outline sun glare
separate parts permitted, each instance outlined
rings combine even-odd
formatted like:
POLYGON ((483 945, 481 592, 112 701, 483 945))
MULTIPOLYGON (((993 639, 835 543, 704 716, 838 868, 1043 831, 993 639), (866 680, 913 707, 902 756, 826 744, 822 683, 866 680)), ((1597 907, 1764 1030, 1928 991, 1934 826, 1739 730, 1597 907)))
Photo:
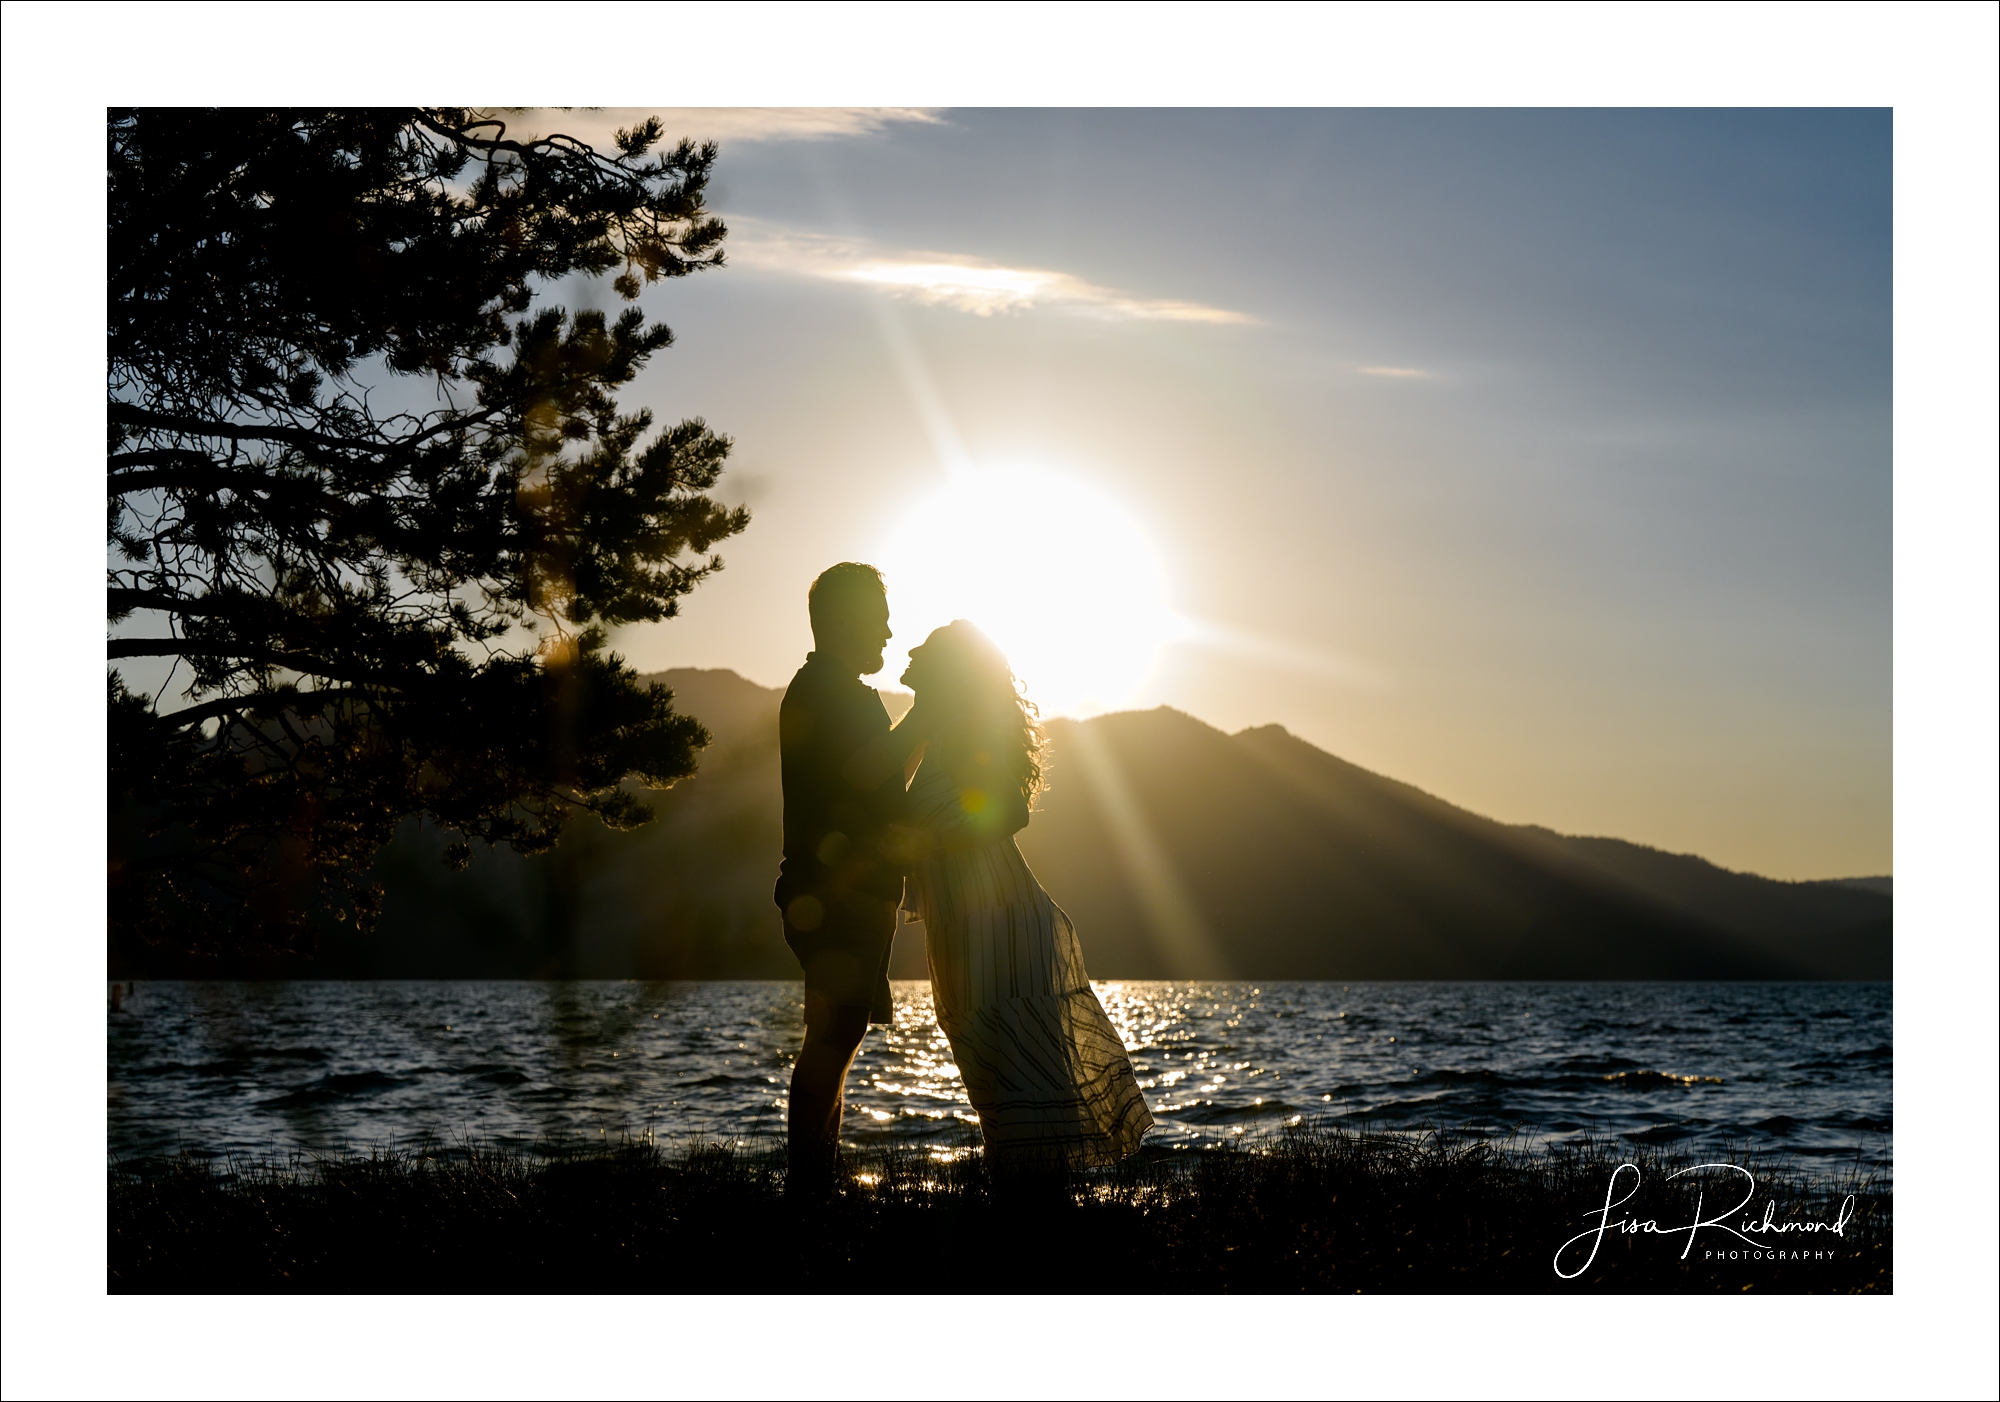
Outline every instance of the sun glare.
POLYGON ((908 651, 934 628, 966 617, 995 639, 1044 715, 1090 715, 1129 703, 1149 680, 1175 625, 1160 556, 1140 525, 1116 501, 1072 478, 1036 469, 967 473, 915 505, 893 531, 879 557, 889 591, 895 637, 886 678, 898 676, 908 651))

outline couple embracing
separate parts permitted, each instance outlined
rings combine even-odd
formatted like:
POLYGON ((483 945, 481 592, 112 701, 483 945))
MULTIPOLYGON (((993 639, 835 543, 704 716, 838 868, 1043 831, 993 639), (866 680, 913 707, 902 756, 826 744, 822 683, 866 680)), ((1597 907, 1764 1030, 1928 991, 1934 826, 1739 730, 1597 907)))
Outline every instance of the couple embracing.
POLYGON ((879 695, 859 679, 880 670, 891 631, 882 576, 868 564, 842 563, 820 574, 808 596, 815 647, 786 692, 780 712, 785 854, 776 891, 788 943, 804 968, 806 1034, 790 1086, 789 1181, 796 1186, 824 1185, 836 1154, 846 1075, 870 1024, 893 1020, 888 968, 899 905, 923 923, 937 1015, 980 1123, 989 1164, 998 1169, 1060 1169, 1110 1163, 1134 1151, 1152 1122, 1121 1040, 1090 986, 1073 926, 1033 877, 1014 842, 1040 786, 1040 734, 1033 705, 1021 695, 1006 659, 986 636, 963 619, 937 630, 912 652, 903 678, 916 702, 893 728, 879 695))

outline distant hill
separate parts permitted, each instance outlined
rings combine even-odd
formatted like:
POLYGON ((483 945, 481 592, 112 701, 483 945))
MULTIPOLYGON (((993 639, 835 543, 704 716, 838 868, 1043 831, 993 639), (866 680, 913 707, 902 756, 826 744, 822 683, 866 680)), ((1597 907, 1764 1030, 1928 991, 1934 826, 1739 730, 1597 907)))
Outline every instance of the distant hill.
POLYGON ((1891 902, 1887 896, 1837 885, 1772 881, 1610 838, 1578 838, 1494 822, 1329 755, 1273 725, 1227 735, 1179 712, 1165 709, 1051 724, 1053 792, 1020 844, 1045 885, 1078 921, 1093 968, 1150 975, 1330 978, 1888 978, 1891 902))
MULTIPOLYGON (((1890 978, 1892 904, 1888 877, 1800 883, 1769 880, 1626 842, 1497 823, 1330 755, 1272 725, 1230 735, 1164 708, 1051 724, 1050 786, 1020 846, 1043 883, 1077 922, 1094 975, 1133 978, 1890 978)), ((624 835, 582 821, 543 859, 482 850, 462 874, 441 867, 442 836, 408 823, 377 865, 387 891, 383 921, 370 937, 336 933, 311 971, 322 976, 491 977, 796 977, 770 896, 782 842, 776 723, 780 694, 725 671, 681 670, 657 675, 714 736, 697 775, 654 797, 660 821, 624 835)), ((895 973, 923 975, 920 926, 899 935, 895 973)), ((908 697, 888 696, 899 715, 908 697)))
POLYGON ((1880 876, 1831 879, 1817 884, 1851 888, 1870 891, 1886 896, 1892 895, 1892 876, 1880 876))

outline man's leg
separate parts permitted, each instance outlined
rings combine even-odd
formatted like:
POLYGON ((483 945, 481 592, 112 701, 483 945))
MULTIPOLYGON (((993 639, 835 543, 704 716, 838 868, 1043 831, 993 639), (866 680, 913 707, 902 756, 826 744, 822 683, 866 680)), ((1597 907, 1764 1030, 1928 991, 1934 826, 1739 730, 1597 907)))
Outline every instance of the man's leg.
POLYGON ((795 1184, 828 1176, 832 1167, 844 1103, 844 1081, 868 1028, 868 1008, 833 1005, 810 989, 805 994, 806 1036, 794 1068, 788 1108, 788 1179, 795 1184))

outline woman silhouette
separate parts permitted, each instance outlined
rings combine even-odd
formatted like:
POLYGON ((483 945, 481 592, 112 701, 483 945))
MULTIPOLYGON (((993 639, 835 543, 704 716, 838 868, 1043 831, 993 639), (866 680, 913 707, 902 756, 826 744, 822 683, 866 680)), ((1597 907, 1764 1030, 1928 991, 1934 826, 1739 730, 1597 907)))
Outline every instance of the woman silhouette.
POLYGON ((924 853, 907 883, 904 907, 923 921, 937 1017, 950 1042, 970 1101, 978 1114, 989 1162, 996 1167, 1072 1168, 1112 1162, 1133 1152, 1152 1122, 1123 1044, 1090 985, 1073 924, 1036 881, 1015 842, 1041 784, 1041 737, 1034 705, 1022 696, 1004 655, 980 630, 962 619, 938 630, 913 651, 902 680, 917 697, 899 730, 927 740, 905 811, 924 853))

